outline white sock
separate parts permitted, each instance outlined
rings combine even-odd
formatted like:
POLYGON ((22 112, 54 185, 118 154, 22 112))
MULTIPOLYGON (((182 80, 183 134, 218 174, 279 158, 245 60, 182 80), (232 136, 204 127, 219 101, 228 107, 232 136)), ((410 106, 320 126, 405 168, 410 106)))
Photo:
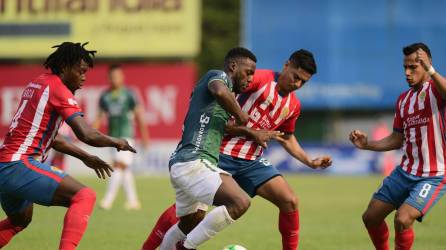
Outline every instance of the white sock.
POLYGON ((112 174, 112 175, 109 180, 107 187, 106 193, 103 199, 102 200, 101 205, 105 206, 106 207, 111 207, 112 204, 116 196, 122 181, 123 177, 123 171, 120 169, 116 168, 112 174))
POLYGON ((177 222, 175 225, 174 225, 166 232, 162 242, 159 248, 161 250, 172 250, 177 248, 175 247, 177 242, 182 240, 187 236, 179 229, 178 224, 177 222))
POLYGON ((123 172, 123 187, 126 194, 127 200, 130 205, 134 205, 139 203, 136 192, 135 184, 133 175, 130 169, 128 168, 126 168, 123 172))
POLYGON ((230 217, 230 216, 225 206, 220 206, 215 208, 205 216, 204 220, 199 223, 187 236, 184 245, 186 248, 195 249, 200 245, 214 236, 219 232, 235 221, 230 217))

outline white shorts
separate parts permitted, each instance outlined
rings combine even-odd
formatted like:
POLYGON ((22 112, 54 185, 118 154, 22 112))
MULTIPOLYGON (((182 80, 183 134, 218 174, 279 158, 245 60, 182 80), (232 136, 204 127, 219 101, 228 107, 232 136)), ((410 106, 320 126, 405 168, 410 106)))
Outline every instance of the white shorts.
POLYGON ((207 211, 209 205, 213 204, 214 197, 222 182, 220 174, 226 174, 230 176, 230 174, 206 160, 199 159, 188 162, 180 162, 171 166, 170 173, 171 182, 176 192, 176 216, 181 217, 195 212, 198 210, 202 210, 207 211))
MULTIPOLYGON (((133 163, 134 157, 134 153, 133 153, 129 151, 117 151, 117 149, 116 148, 112 148, 111 151, 111 160, 114 162, 118 162, 127 166, 128 167, 129 166, 133 163)), ((131 146, 134 146, 134 142, 132 139, 126 138, 125 138, 131 146)))

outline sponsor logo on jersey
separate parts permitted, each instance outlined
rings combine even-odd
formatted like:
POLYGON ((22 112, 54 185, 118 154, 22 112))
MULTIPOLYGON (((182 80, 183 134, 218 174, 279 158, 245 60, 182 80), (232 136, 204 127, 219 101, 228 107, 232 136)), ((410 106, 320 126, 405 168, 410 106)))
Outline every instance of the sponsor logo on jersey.
POLYGON ((421 125, 426 125, 428 122, 429 124, 430 118, 428 117, 421 117, 421 115, 419 114, 408 118, 407 119, 403 124, 404 128, 421 125))
POLYGON ((199 132, 198 130, 198 135, 195 142, 195 147, 192 153, 196 153, 200 148, 203 139, 203 135, 207 124, 209 124, 210 119, 211 118, 204 113, 200 116, 199 124, 200 122, 199 132))

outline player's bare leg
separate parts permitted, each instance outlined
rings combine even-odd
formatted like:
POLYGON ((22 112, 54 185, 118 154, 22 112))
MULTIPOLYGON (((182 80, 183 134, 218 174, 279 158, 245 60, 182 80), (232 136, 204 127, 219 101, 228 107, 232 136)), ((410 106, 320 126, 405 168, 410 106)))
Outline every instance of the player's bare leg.
POLYGON ((280 209, 279 220, 279 230, 282 236, 282 245, 284 250, 294 250, 298 248, 299 234, 299 223, 298 200, 292 189, 282 176, 276 176, 262 185, 257 190, 257 194, 276 205, 280 209))
POLYGON ((389 231, 385 219, 391 212, 395 210, 395 207, 391 204, 376 199, 372 199, 362 217, 363 222, 374 245, 377 250, 389 250, 388 240, 389 236, 389 231))
POLYGON ((420 211, 413 207, 408 204, 404 203, 404 204, 400 206, 395 215, 394 221, 395 231, 395 248, 399 250, 410 250, 412 246, 414 240, 414 236, 413 225, 414 221, 422 215, 420 211))
POLYGON ((203 220, 187 235, 184 245, 187 249, 193 249, 200 245, 234 222, 246 212, 250 205, 250 200, 246 194, 230 176, 224 174, 220 174, 222 182, 215 195, 214 200, 214 205, 217 207, 207 214, 203 220))
POLYGON ((187 235, 189 233, 203 220, 206 215, 206 211, 200 210, 196 211, 198 212, 181 217, 179 223, 178 221, 178 226, 183 233, 187 235))
POLYGON ((64 220, 63 230, 59 247, 60 250, 69 250, 76 249, 86 229, 88 223, 89 217, 92 213, 96 198, 95 192, 90 188, 86 187, 71 177, 67 175, 62 180, 53 197, 52 205, 68 207, 64 220))
POLYGON ((31 222, 33 214, 33 205, 31 202, 21 213, 8 214, 6 219, 0 222, 0 248, 8 244, 9 241, 18 233, 28 226, 31 222))

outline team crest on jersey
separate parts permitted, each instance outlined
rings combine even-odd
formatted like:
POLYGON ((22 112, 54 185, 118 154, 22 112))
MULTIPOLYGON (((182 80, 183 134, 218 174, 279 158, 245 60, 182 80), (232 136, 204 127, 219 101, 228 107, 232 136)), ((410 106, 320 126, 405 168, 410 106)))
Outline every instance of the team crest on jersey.
POLYGON ((280 117, 282 119, 286 118, 288 116, 290 112, 290 111, 288 107, 284 107, 281 112, 280 117))
POLYGON ((422 91, 419 96, 419 99, 424 102, 426 96, 426 92, 424 91, 422 91))

